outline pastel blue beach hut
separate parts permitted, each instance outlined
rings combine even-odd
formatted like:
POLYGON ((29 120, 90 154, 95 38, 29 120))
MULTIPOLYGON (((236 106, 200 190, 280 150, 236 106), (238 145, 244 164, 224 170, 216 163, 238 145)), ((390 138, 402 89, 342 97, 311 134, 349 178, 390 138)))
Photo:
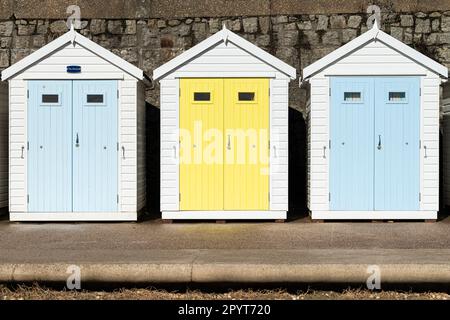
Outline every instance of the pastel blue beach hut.
POLYGON ((310 99, 307 106, 308 140, 308 205, 313 219, 376 219, 414 219, 435 220, 439 209, 439 116, 440 84, 448 78, 447 68, 382 31, 375 22, 373 28, 304 69, 301 86, 308 89, 310 99))
POLYGON ((150 82, 143 71, 71 29, 65 34, 3 71, 1 79, 9 82, 9 210, 11 221, 76 221, 135 220, 145 204, 145 84, 150 82))

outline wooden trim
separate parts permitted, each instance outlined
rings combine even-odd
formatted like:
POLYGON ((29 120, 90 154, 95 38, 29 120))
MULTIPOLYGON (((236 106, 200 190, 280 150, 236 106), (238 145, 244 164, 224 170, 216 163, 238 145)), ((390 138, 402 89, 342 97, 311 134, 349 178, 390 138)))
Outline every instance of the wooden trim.
POLYGON ((382 219, 384 220, 388 219, 401 220, 408 220, 437 219, 437 211, 311 211, 311 218, 314 220, 367 220, 382 219))
POLYGON ((162 219, 167 220, 278 220, 282 219, 283 220, 287 219, 287 211, 162 211, 162 219))

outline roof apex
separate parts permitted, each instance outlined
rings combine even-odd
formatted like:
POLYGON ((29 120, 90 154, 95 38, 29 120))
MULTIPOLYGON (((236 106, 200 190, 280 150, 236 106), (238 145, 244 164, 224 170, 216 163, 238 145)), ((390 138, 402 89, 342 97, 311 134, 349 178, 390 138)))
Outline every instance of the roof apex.
POLYGON ((84 48, 98 55, 98 56, 112 64, 139 80, 145 80, 144 72, 140 69, 118 56, 77 32, 72 23, 70 30, 61 36, 6 69, 2 73, 2 80, 8 80, 26 69, 33 64, 46 57, 52 54, 53 52, 70 43, 74 44, 77 43, 84 48))
POLYGON ((296 69, 243 38, 226 28, 225 23, 221 30, 188 50, 182 53, 153 71, 153 79, 156 80, 163 78, 174 71, 180 66, 202 54, 207 50, 221 42, 227 43, 231 42, 243 50, 249 52, 267 64, 287 75, 292 79, 296 79, 296 69))
POLYGON ((448 69, 444 66, 395 38, 379 29, 377 20, 375 20, 372 28, 363 34, 344 45, 320 59, 303 69, 303 76, 300 81, 305 80, 347 55, 357 50, 368 43, 377 40, 401 53, 417 63, 429 69, 444 78, 448 78, 448 69))

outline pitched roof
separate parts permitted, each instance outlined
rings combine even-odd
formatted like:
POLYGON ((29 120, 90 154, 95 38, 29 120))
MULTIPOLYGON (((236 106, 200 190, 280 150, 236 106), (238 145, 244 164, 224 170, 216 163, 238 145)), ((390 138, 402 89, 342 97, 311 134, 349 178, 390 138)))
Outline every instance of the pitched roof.
POLYGON ((72 25, 71 30, 61 36, 13 65, 3 71, 2 72, 2 80, 8 80, 40 60, 52 54, 53 52, 70 43, 76 43, 88 50, 91 51, 115 66, 139 80, 145 80, 144 72, 140 69, 87 38, 75 31, 72 25))
POLYGON ((171 60, 153 71, 153 80, 157 80, 162 78, 173 71, 178 67, 200 55, 210 48, 221 42, 227 43, 229 41, 231 42, 240 48, 250 53, 269 65, 287 75, 292 79, 296 79, 296 69, 277 58, 248 41, 227 29, 224 25, 222 30, 218 32, 186 51, 171 60))
POLYGON ((307 79, 342 58, 372 41, 377 40, 392 48, 413 60, 417 63, 427 68, 445 78, 448 78, 448 69, 444 66, 426 56, 400 41, 391 36, 379 29, 376 19, 374 25, 369 31, 368 31, 341 47, 303 69, 303 80, 307 79))

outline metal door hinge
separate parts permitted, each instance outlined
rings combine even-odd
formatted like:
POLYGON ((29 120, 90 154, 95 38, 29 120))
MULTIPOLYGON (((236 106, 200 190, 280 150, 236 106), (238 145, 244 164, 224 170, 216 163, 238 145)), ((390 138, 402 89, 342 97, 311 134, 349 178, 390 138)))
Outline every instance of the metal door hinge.
POLYGON ((329 140, 329 149, 331 149, 331 140, 329 140))
POLYGON ((29 90, 27 90, 27 97, 29 100, 29 90))
POLYGON ((419 90, 419 96, 422 96, 422 91, 420 87, 419 90))
POLYGON ((120 95, 119 90, 117 90, 117 97, 119 100, 120 95))
POLYGON ((419 149, 421 149, 422 145, 421 140, 419 140, 419 149))
POLYGON ((331 96, 331 88, 329 88, 329 96, 331 96))
POLYGON ((119 203, 119 195, 117 193, 117 203, 119 203))
POLYGON ((268 192, 268 200, 270 203, 270 192, 268 192))
POLYGON ((117 142, 117 151, 119 151, 119 142, 117 142))
POLYGON ((179 193, 179 202, 181 202, 181 193, 179 193))
POLYGON ((419 193, 419 201, 420 203, 422 199, 421 198, 421 193, 419 193))
POLYGON ((29 150, 29 141, 27 141, 27 150, 29 150))
POLYGON ((29 203, 29 195, 27 193, 27 203, 29 203))
POLYGON ((331 193, 329 193, 329 197, 328 198, 329 202, 331 202, 331 193))

